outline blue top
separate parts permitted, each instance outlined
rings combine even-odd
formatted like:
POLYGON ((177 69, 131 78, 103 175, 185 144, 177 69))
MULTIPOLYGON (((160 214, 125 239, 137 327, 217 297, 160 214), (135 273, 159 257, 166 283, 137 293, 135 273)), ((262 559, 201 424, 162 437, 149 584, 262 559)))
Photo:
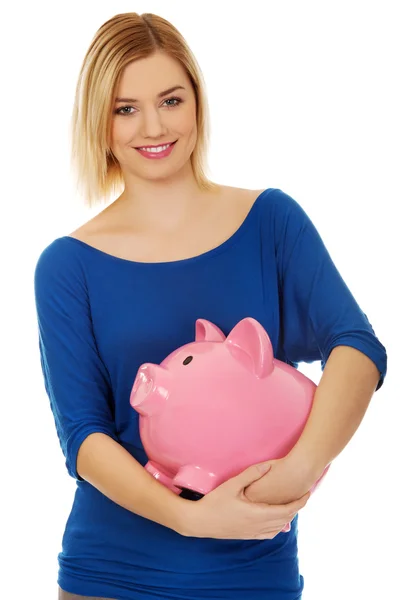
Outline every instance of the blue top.
POLYGON ((377 388, 381 388, 387 369, 387 353, 335 266, 313 223, 298 203, 279 189, 264 189, 235 233, 219 246, 198 256, 169 262, 145 263, 118 258, 69 236, 57 238, 42 251, 35 269, 35 294, 39 328, 39 346, 44 379, 68 473, 78 482, 59 557, 59 586, 75 594, 110 597, 119 600, 205 600, 225 598, 232 600, 294 600, 301 597, 304 581, 299 571, 297 552, 298 515, 292 523, 291 532, 278 534, 273 540, 250 541, 206 539, 186 537, 122 508, 78 476, 76 469, 77 452, 84 439, 93 432, 104 432, 125 447, 143 466, 147 461, 138 431, 138 413, 129 405, 130 392, 139 366, 146 362, 159 363, 173 350, 194 340, 196 318, 205 318, 219 326, 226 336, 241 319, 250 316, 258 320, 270 335, 275 357, 297 368, 299 362, 321 361, 322 370, 334 346, 347 344, 363 352, 375 363, 381 375, 377 388))

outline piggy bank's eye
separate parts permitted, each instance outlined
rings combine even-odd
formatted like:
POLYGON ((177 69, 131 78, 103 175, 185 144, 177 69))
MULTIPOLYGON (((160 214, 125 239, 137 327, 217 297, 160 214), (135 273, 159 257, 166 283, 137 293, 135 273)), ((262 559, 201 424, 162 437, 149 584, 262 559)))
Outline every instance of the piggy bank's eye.
POLYGON ((188 358, 187 356, 183 362, 183 365, 187 365, 188 364, 193 360, 193 356, 188 356, 188 358))

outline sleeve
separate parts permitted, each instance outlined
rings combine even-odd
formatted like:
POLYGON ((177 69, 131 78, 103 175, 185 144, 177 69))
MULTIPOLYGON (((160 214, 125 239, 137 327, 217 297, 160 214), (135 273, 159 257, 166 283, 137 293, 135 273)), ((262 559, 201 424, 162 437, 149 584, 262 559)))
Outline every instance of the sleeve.
POLYGON ((49 398, 62 451, 66 459, 66 467, 69 474, 79 481, 83 481, 77 471, 76 461, 79 447, 88 435, 95 432, 103 432, 118 442, 113 417, 113 401, 108 372, 98 353, 92 326, 88 293, 83 270, 77 257, 59 239, 52 243, 42 252, 35 267, 34 280, 34 289, 38 326, 40 359, 44 380, 45 389, 49 398))
POLYGON ((385 348, 377 337, 366 315, 359 306, 339 272, 316 228, 302 207, 290 196, 278 189, 275 224, 276 246, 280 295, 282 348, 289 363, 297 368, 299 362, 312 362, 321 359, 321 368, 323 372, 332 349, 340 345, 351 346, 367 355, 374 363, 379 371, 380 377, 375 392, 382 386, 387 370, 387 354, 385 348))

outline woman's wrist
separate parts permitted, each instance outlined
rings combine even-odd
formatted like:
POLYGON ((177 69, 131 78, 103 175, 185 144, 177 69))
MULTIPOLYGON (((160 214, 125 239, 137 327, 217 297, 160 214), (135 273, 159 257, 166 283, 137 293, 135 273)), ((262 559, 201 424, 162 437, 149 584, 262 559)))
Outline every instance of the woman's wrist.
POLYGON ((201 520, 199 502, 185 499, 178 497, 176 498, 180 501, 176 503, 172 509, 173 520, 174 526, 174 530, 181 535, 187 537, 201 537, 199 534, 199 524, 201 520))

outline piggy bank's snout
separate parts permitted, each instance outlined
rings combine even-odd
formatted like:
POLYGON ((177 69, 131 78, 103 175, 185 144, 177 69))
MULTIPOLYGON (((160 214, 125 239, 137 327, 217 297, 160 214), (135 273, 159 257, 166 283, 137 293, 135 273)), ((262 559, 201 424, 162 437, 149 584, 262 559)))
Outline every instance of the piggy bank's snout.
POLYGON ((133 386, 130 398, 130 405, 136 409, 140 407, 151 394, 154 388, 154 382, 149 366, 145 364, 141 366, 137 373, 133 386))
POLYGON ((132 389, 130 396, 130 405, 141 414, 149 416, 160 409, 163 405, 168 396, 171 383, 170 378, 170 374, 168 370, 160 366, 149 363, 144 363, 138 370, 132 389))

